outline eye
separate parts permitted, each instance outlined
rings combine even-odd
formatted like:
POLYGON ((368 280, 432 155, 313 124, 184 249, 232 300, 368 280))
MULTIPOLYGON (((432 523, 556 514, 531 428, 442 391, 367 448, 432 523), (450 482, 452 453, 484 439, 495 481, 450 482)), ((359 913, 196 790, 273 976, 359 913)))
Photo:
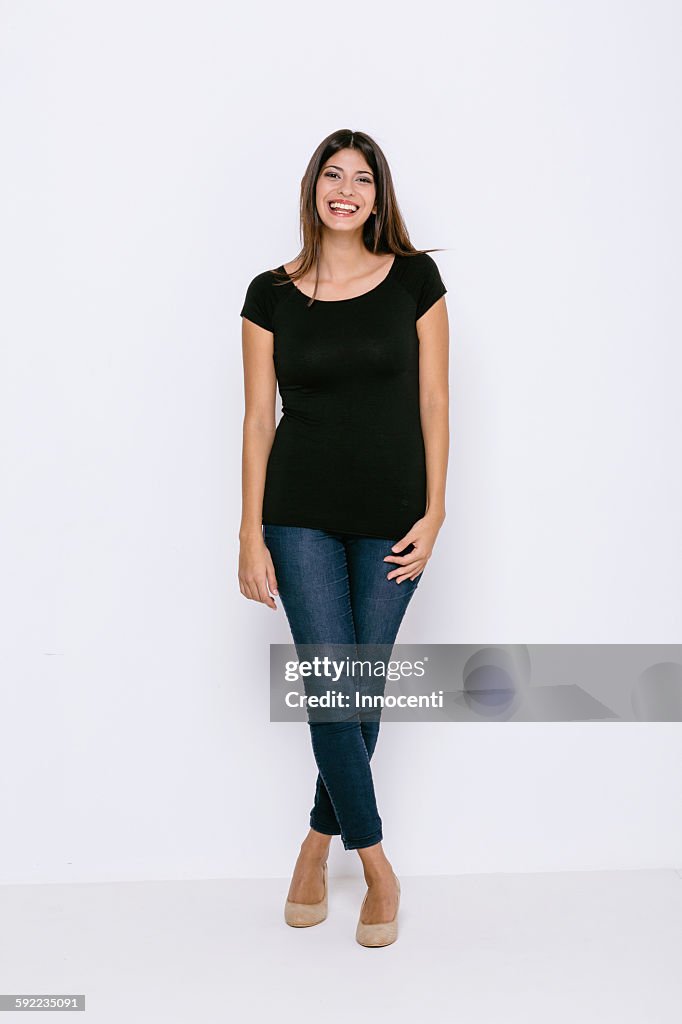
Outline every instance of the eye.
MULTIPOLYGON (((332 178, 337 178, 341 176, 336 171, 330 170, 331 171, 324 172, 324 176, 332 178)), ((363 177, 358 179, 359 182, 367 184, 373 184, 372 179, 365 177, 363 177)))

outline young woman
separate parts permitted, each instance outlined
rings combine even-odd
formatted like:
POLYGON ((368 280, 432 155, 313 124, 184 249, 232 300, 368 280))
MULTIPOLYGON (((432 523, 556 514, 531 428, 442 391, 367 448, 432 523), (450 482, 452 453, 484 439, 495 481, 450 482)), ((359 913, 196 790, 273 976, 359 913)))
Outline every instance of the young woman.
MULTIPOLYGON (((324 139, 312 156, 302 181, 300 202, 302 250, 292 262, 257 275, 249 284, 241 313, 245 388, 239 571, 240 593, 275 610, 273 595, 280 594, 295 645, 393 645, 404 614, 431 554, 445 517, 445 491, 448 450, 448 323, 443 280, 431 255, 412 246, 396 200, 389 166, 379 146, 364 133, 341 130, 324 139), (282 416, 275 430, 276 385, 282 398, 282 416)), ((382 821, 378 813, 370 766, 379 730, 378 716, 350 715, 341 721, 308 721, 318 773, 309 831, 301 845, 285 906, 285 921, 296 927, 322 922, 327 914, 327 858, 332 835, 340 835, 345 849, 359 852, 367 885, 355 935, 361 945, 386 945, 396 939, 400 884, 382 847, 382 821)))

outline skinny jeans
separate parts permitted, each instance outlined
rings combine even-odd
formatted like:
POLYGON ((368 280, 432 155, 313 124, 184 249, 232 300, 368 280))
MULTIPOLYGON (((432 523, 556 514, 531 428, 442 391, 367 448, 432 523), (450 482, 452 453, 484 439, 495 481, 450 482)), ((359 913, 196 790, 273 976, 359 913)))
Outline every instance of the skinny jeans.
MULTIPOLYGON (((273 561, 280 597, 296 647, 303 645, 298 657, 310 658, 311 645, 316 645, 316 652, 334 657, 334 645, 344 645, 336 654, 345 658, 357 650, 358 659, 388 660, 405 612, 421 578, 389 581, 386 574, 399 567, 397 563, 382 561, 387 554, 408 554, 412 545, 397 553, 390 550, 399 538, 386 539, 287 525, 263 524, 263 536, 273 561)), ((318 770, 310 822, 311 829, 327 835, 340 835, 346 850, 368 847, 382 841, 383 834, 370 763, 376 746, 380 725, 380 709, 367 712, 351 707, 339 721, 308 721, 314 755, 318 770)), ((349 678, 351 689, 358 686, 358 679, 349 678)))

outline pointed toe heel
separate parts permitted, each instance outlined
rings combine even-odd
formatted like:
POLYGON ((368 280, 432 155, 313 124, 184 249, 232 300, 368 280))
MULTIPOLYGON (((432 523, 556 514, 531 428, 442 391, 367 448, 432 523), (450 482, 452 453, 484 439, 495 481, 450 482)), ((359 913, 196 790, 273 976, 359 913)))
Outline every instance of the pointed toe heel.
POLYGON ((372 924, 362 924, 362 911, 365 905, 367 897, 366 892, 360 912, 356 930, 356 941, 362 945, 369 947, 376 947, 388 945, 396 941, 398 934, 398 914, 400 902, 400 881, 394 873, 398 896, 395 915, 391 921, 372 924))
POLYGON ((309 927, 320 923, 326 919, 328 910, 328 877, 327 862, 323 865, 324 896, 320 902, 313 904, 307 904, 286 900, 284 911, 285 922, 292 927, 309 927))

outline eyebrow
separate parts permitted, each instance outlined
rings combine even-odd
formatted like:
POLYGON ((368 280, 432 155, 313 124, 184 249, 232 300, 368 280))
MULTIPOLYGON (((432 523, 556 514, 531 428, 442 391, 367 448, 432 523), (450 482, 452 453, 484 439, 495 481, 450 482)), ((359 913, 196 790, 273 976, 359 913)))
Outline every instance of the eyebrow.
MULTIPOLYGON (((327 164, 324 169, 329 169, 331 168, 343 171, 343 168, 338 165, 331 165, 327 164)), ((373 172, 370 170, 361 170, 354 173, 369 174, 373 175, 373 172)))

